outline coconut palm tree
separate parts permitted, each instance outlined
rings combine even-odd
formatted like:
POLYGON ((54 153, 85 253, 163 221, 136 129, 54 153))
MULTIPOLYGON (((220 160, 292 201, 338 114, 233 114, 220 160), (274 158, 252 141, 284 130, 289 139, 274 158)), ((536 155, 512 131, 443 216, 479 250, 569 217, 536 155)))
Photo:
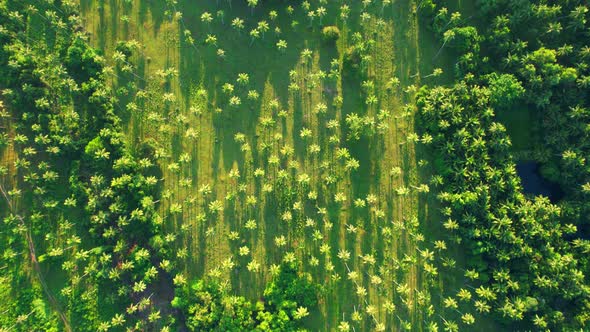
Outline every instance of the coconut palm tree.
POLYGON ((287 42, 284 40, 279 40, 276 45, 278 50, 284 52, 287 48, 287 42))
POLYGON ((348 5, 344 4, 340 7, 340 18, 345 22, 343 22, 344 24, 347 20, 349 16, 350 12, 350 8, 348 5))
POLYGON ((455 31, 453 30, 448 30, 444 32, 443 37, 443 43, 442 45, 435 56, 434 59, 436 59, 447 43, 453 39, 454 39, 455 35, 455 31))
POLYGON ((322 20, 324 16, 325 16, 327 12, 325 8, 321 6, 316 9, 316 15, 319 19, 320 27, 322 24, 322 20))
POLYGON ((268 22, 263 20, 263 21, 258 22, 257 28, 262 34, 262 38, 264 38, 265 32, 267 32, 268 31, 270 27, 268 23, 268 22))
POLYGON ((244 25, 244 20, 238 17, 237 17, 233 19, 231 24, 234 29, 237 30, 240 35, 245 26, 244 25))
POLYGON ((213 19, 213 16, 208 12, 203 12, 205 13, 201 14, 201 22, 206 23, 208 28, 210 31, 210 23, 213 19))
POLYGON ((251 41, 250 46, 252 46, 255 40, 260 38, 260 31, 258 29, 254 29, 250 31, 250 33, 251 41))
POLYGON ((252 8, 251 9, 251 15, 255 14, 254 13, 254 10, 255 8, 258 4, 258 0, 247 0, 248 7, 252 8))
POLYGON ((313 21, 316 16, 316 15, 315 11, 311 10, 312 11, 308 11, 307 16, 309 20, 309 27, 312 27, 313 25, 313 21))

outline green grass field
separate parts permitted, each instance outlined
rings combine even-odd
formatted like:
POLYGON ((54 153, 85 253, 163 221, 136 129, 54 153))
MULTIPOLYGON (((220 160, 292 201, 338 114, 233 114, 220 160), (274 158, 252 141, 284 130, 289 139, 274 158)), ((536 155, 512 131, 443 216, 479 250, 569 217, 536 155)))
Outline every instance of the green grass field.
MULTIPOLYGON (((103 52, 107 63, 113 66, 112 84, 117 89, 132 83, 139 93, 121 93, 117 109, 127 128, 127 140, 136 148, 149 139, 156 142, 163 175, 161 211, 168 232, 174 239, 183 274, 189 279, 209 274, 228 282, 233 291, 253 299, 260 296, 275 264, 296 259, 324 287, 318 312, 312 312, 306 326, 315 331, 332 331, 346 321, 358 331, 413 329, 425 331, 429 323, 455 319, 460 326, 462 313, 475 312, 472 308, 448 309, 443 304, 443 294, 455 294, 463 284, 462 254, 449 243, 449 250, 434 250, 434 241, 448 239, 443 233, 433 194, 420 192, 419 186, 430 182, 429 150, 418 144, 414 132, 414 93, 420 85, 446 82, 453 74, 449 72, 437 77, 430 75, 435 68, 452 68, 452 59, 448 59, 430 32, 419 23, 415 1, 401 0, 383 8, 377 3, 364 8, 360 1, 342 1, 350 6, 350 14, 346 22, 341 19, 339 2, 325 4, 326 15, 311 22, 299 4, 288 14, 285 2, 266 3, 251 11, 243 1, 182 1, 170 6, 161 1, 81 0, 84 27, 90 32, 93 45, 103 52), (357 71, 345 69, 345 52, 353 45, 356 32, 375 41, 366 64, 367 76, 361 79, 357 71), (380 125, 376 133, 351 141, 345 118, 354 113, 374 119, 380 125), (115 48, 119 41, 138 41, 130 62, 134 67, 126 69, 127 62, 117 64, 115 48), (439 268, 439 285, 430 286, 425 283, 424 263, 430 262, 439 268), (322 41, 321 26, 336 25, 342 34, 336 42, 322 41), (264 20, 269 29, 253 41, 249 32, 264 20), (243 32, 231 27, 236 16, 244 20, 243 32), (401 84, 388 90, 388 81, 396 76, 401 84), (457 260, 456 268, 445 267, 446 258, 457 260), (203 22, 203 13, 211 13, 212 22, 203 22), (276 46, 281 41, 286 42, 286 50, 276 46), (335 78, 325 78, 333 68, 335 78)), ((493 330, 496 326, 480 318, 466 330, 493 330)))

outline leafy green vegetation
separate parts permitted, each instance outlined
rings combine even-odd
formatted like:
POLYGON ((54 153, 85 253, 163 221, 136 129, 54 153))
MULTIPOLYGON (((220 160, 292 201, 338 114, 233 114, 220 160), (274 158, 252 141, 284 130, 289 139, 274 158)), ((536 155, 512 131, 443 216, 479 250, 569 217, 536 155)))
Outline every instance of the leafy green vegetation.
MULTIPOLYGON (((482 282, 492 291, 482 301, 492 300, 497 304, 496 313, 504 319, 517 322, 528 321, 538 329, 575 329, 587 326, 590 295, 586 277, 588 270, 588 220, 584 215, 586 200, 583 196, 587 173, 580 168, 586 162, 583 156, 587 140, 587 120, 584 115, 588 100, 584 78, 588 73, 588 58, 583 55, 588 46, 586 14, 588 9, 583 2, 562 2, 550 5, 540 1, 480 1, 482 24, 479 28, 469 25, 459 12, 451 14, 442 6, 434 18, 434 28, 446 45, 457 38, 457 31, 473 31, 468 35, 485 37, 475 38, 455 50, 458 58, 456 76, 457 84, 451 88, 424 88, 418 105, 425 130, 434 137, 435 149, 442 160, 439 170, 446 180, 439 198, 446 203, 447 228, 454 229, 469 240, 465 243, 484 264, 473 264, 484 272, 482 282), (543 165, 542 174, 561 185, 567 196, 557 206, 539 198, 533 201, 523 197, 510 152, 510 140, 503 125, 495 121, 495 111, 504 111, 521 104, 535 111, 534 123, 545 139, 534 144, 533 156, 543 165)), ((462 33, 460 39, 469 39, 462 33)))
POLYGON ((258 301, 255 305, 242 297, 230 295, 220 284, 210 280, 198 280, 189 285, 184 281, 177 282, 179 286, 176 291, 176 295, 172 303, 173 307, 181 309, 186 318, 186 324, 190 331, 236 331, 240 330, 255 331, 302 331, 300 320, 309 315, 309 309, 315 309, 317 302, 317 286, 312 283, 311 276, 297 276, 297 267, 292 264, 284 264, 277 267, 276 276, 267 286, 264 292, 264 301, 258 301))
POLYGON ((479 0, 475 2, 433 0, 163 1, 131 0, 101 1, 0 0, 0 295, 0 331, 528 331, 532 330, 575 331, 588 329, 590 316, 588 195, 590 191, 589 142, 590 15, 585 1, 479 0), (522 161, 539 165, 538 176, 558 187, 561 193, 550 198, 524 192, 517 165, 522 161))

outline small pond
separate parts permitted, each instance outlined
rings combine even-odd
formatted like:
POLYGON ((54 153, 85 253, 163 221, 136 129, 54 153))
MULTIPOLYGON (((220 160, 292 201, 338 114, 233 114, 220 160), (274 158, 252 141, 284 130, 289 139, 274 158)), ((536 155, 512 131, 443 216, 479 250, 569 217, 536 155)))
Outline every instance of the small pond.
POLYGON ((521 179, 524 193, 536 196, 541 195, 548 197, 553 202, 559 201, 564 196, 560 186, 543 178, 539 172, 539 163, 532 161, 521 161, 516 164, 516 170, 521 179))

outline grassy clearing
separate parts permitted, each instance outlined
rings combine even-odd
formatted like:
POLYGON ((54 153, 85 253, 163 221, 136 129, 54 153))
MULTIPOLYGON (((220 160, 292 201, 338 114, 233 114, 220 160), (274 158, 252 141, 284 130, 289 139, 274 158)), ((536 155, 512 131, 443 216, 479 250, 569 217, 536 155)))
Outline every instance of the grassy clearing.
POLYGON ((519 105, 512 109, 499 111, 497 115, 498 121, 502 123, 505 127, 510 136, 512 144, 512 149, 517 157, 524 154, 530 154, 533 149, 532 145, 535 140, 534 119, 531 113, 531 110, 524 105, 519 105))
MULTIPOLYGON (((426 77, 437 67, 450 68, 444 54, 434 59, 438 48, 428 30, 420 29, 414 1, 400 1, 383 9, 376 4, 363 11, 360 3, 348 1, 351 13, 346 23, 340 18, 337 4, 326 5, 322 24, 338 26, 342 35, 334 45, 322 41, 318 17, 312 23, 299 5, 288 15, 283 4, 259 6, 253 15, 242 1, 201 2, 180 1, 175 8, 165 6, 162 1, 81 1, 83 20, 95 46, 102 50, 110 64, 118 40, 137 40, 141 46, 132 59, 136 66, 130 73, 116 69, 111 83, 117 88, 131 81, 150 98, 123 95, 118 107, 128 129, 128 139, 135 147, 149 138, 158 141, 163 178, 162 214, 169 229, 176 238, 177 248, 187 277, 199 277, 209 273, 228 281, 235 291, 252 298, 259 297, 274 265, 287 258, 303 261, 303 269, 326 287, 319 310, 308 324, 312 330, 334 330, 344 320, 359 330, 372 330, 381 323, 389 331, 409 326, 419 331, 429 322, 441 319, 427 313, 430 302, 437 313, 442 312, 442 288, 432 293, 425 283, 419 249, 442 237, 433 198, 414 190, 431 176, 426 167, 418 167, 419 160, 429 157, 416 150, 412 90, 435 79, 426 77), (346 50, 352 45, 356 31, 375 40, 365 80, 374 82, 375 104, 367 104, 366 88, 355 72, 343 71, 346 50), (375 118, 382 109, 390 114, 381 133, 349 141, 346 116, 355 113, 375 118), (254 41, 248 32, 263 20, 270 28, 254 41), (340 75, 334 82, 317 76, 329 72, 333 63, 340 75), (239 15, 247 26, 240 32, 232 28, 230 22, 239 15), (391 77, 398 77, 400 86, 387 89, 391 77), (345 161, 358 160, 358 169, 347 169, 345 161), (215 17, 211 23, 201 22, 205 11, 215 17), (237 82, 240 72, 249 75, 246 84, 237 82), (287 42, 287 50, 276 49, 280 39, 287 42), (249 100, 249 91, 256 91, 260 98, 249 100), (165 11, 182 13, 171 20, 165 11), (274 9, 279 16, 273 21, 268 14, 274 9), (232 97, 239 98, 240 106, 230 104, 232 97), (194 45, 186 41, 188 34, 196 39, 194 45), (215 36, 215 43, 204 43, 209 36, 215 36), (409 230, 416 221, 419 234, 409 230), (345 148, 350 156, 340 159, 345 148), (130 110, 129 101, 139 107, 130 110)), ((445 286, 452 290, 460 286, 461 269, 445 271, 445 286)), ((460 262, 460 252, 453 255, 460 262)))

